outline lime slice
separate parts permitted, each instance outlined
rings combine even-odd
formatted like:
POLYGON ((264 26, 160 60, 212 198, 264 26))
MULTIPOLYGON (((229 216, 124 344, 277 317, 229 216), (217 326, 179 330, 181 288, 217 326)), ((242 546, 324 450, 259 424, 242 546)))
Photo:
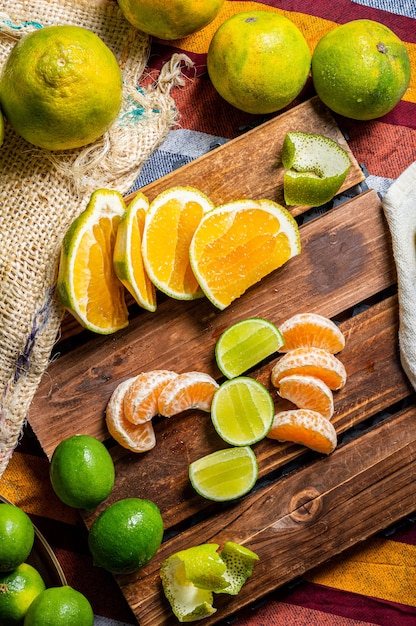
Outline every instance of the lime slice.
POLYGON ((198 494, 207 499, 219 502, 233 500, 245 495, 253 488, 258 476, 258 467, 255 455, 249 446, 235 447, 216 451, 197 460, 190 464, 189 475, 191 483, 198 494))
POLYGON ((236 323, 224 331, 217 342, 215 349, 215 353, 217 364, 221 372, 229 379, 233 378, 247 371, 280 349, 283 344, 283 338, 278 328, 270 322, 261 318, 249 318, 236 323))
POLYGON ((243 446, 252 445, 265 437, 270 429, 273 421, 274 413, 274 405, 271 395, 263 385, 254 379, 247 377, 238 377, 227 381, 221 385, 214 395, 211 407, 211 418, 217 432, 223 440, 234 446, 243 446))
POLYGON ((351 165, 350 157, 340 145, 330 138, 322 135, 299 132, 288 132, 285 137, 283 145, 282 162, 286 170, 284 174, 284 196, 286 205, 319 206, 331 200, 343 184, 351 165))

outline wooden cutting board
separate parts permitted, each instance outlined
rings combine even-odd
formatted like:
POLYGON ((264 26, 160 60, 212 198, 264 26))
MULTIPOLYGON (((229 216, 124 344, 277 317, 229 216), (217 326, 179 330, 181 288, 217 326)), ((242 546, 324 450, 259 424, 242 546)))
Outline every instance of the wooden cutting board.
MULTIPOLYGON (((177 550, 203 542, 238 541, 258 553, 260 560, 253 575, 237 597, 216 595, 217 612, 203 623, 211 624, 226 617, 288 581, 416 510, 416 462, 415 399, 400 366, 397 341, 398 314, 396 276, 388 231, 376 192, 369 190, 301 225, 302 253, 256 285, 224 311, 216 310, 206 299, 182 303, 161 296, 156 313, 144 312, 132 304, 130 327, 110 337, 94 336, 80 328, 69 315, 64 321, 56 356, 44 377, 30 409, 29 421, 48 457, 62 438, 80 431, 108 441, 116 466, 116 486, 107 501, 84 519, 88 528, 102 508, 126 495, 152 499, 158 504, 164 520, 167 537, 156 557, 136 574, 116 578, 141 626, 177 623, 162 593, 158 571, 164 559, 177 550), (349 376, 345 389, 336 393, 334 423, 340 440, 337 450, 326 458, 297 446, 265 440, 254 446, 260 474, 256 489, 242 500, 224 505, 213 504, 196 495, 188 481, 188 463, 225 445, 215 432, 208 415, 192 410, 171 419, 155 419, 157 446, 147 454, 135 455, 110 442, 105 426, 105 408, 114 388, 123 380, 145 370, 164 368, 179 371, 203 370, 220 379, 214 356, 215 342, 226 326, 250 316, 261 316, 277 324, 300 311, 312 311, 337 319, 346 337, 346 347, 340 355, 349 376)), ((279 161, 284 137, 288 130, 322 133, 335 139, 348 150, 353 164, 343 189, 358 185, 364 177, 335 121, 316 97, 143 188, 149 199, 174 184, 198 186, 218 204, 239 197, 268 198, 282 202, 283 171, 279 161)), ((281 404, 270 383, 270 373, 277 356, 252 374, 271 390, 278 410, 281 404)), ((295 207, 293 213, 300 216, 307 208, 295 207)))

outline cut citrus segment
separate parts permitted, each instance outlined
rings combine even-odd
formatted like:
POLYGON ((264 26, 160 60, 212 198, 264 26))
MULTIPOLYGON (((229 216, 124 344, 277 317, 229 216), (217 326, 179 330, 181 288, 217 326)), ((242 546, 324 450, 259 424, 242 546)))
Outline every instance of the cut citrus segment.
POLYGON ((127 390, 134 380, 134 378, 130 378, 118 385, 113 392, 106 409, 106 423, 109 434, 123 447, 134 452, 144 452, 150 450, 155 446, 156 442, 153 426, 150 421, 137 425, 132 424, 125 416, 124 407, 124 397, 127 390))
POLYGON ((333 424, 319 413, 311 410, 303 409, 298 409, 294 410, 284 411, 275 415, 272 427, 267 437, 283 442, 291 442, 303 445, 315 451, 326 454, 330 454, 336 447, 337 443, 337 436, 333 424))
POLYGON ((212 399, 219 386, 217 382, 209 375, 203 372, 192 371, 177 375, 177 377, 164 387, 158 399, 158 411, 160 415, 167 417, 172 416, 189 409, 197 409, 208 412, 211 410, 212 399))
POLYGON ((281 352, 286 352, 293 349, 315 347, 323 349, 334 354, 340 352, 345 346, 345 338, 342 332, 338 326, 328 318, 314 313, 301 313, 293 316, 278 326, 283 336, 283 346, 278 350, 281 352))
POLYGON ((58 296, 61 302, 83 326, 92 331, 103 334, 110 334, 128 325, 128 313, 125 301, 123 284, 116 277, 112 260, 117 228, 121 217, 126 209, 122 196, 116 191, 101 189, 93 193, 86 208, 73 222, 64 236, 61 253, 57 286, 58 296))
POLYGON ((143 193, 138 193, 127 208, 119 223, 115 244, 113 260, 116 275, 140 306, 150 311, 156 311, 156 289, 148 276, 143 263, 142 252, 142 241, 146 212, 149 205, 146 197, 143 193))
POLYGON ((259 382, 252 378, 246 377, 237 377, 222 384, 216 392, 213 399, 211 409, 211 416, 215 429, 223 440, 234 446, 245 446, 254 444, 264 438, 269 430, 273 421, 274 407, 272 397, 266 388, 259 382))
POLYGON ((189 246, 193 235, 203 215, 214 208, 214 204, 204 193, 194 188, 177 186, 166 190, 157 196, 151 203, 147 212, 143 234, 142 249, 143 261, 150 280, 161 291, 174 298, 186 300, 194 299, 203 295, 191 268, 189 258, 189 246))
POLYGON ((337 390, 343 388, 346 382, 346 372, 343 363, 333 355, 325 350, 318 348, 299 348, 290 351, 283 355, 272 369, 271 378, 272 384, 277 388, 281 379, 286 376, 295 374, 315 376, 325 382, 331 390, 337 390))
POLYGON ((332 391, 323 381, 314 376, 306 376, 294 374, 295 375, 288 376, 281 378, 278 384, 278 392, 281 397, 288 400, 294 404, 299 408, 308 409, 318 412, 327 419, 331 418, 334 412, 334 404, 332 391))
POLYGON ((189 475, 191 483, 198 494, 207 499, 219 502, 233 500, 241 497, 247 493, 254 487, 258 474, 258 466, 255 454, 249 446, 243 446, 218 450, 191 463, 189 469, 189 475))
POLYGON ((278 350, 282 346, 283 338, 278 328, 273 324, 261 318, 249 318, 236 323, 224 331, 216 343, 215 354, 218 367, 227 378, 233 378, 247 371, 278 350))
POLYGON ((148 372, 144 372, 135 377, 125 394, 124 399, 124 409, 126 418, 134 424, 140 424, 149 421, 159 413, 158 406, 159 397, 164 388, 179 375, 177 373, 169 370, 153 370, 148 372))
POLYGON ((191 265, 197 280, 205 294, 217 308, 223 309, 240 296, 251 286, 282 265, 301 250, 299 230, 296 221, 285 208, 269 200, 238 200, 220 206, 205 214, 194 233, 189 250, 191 265))

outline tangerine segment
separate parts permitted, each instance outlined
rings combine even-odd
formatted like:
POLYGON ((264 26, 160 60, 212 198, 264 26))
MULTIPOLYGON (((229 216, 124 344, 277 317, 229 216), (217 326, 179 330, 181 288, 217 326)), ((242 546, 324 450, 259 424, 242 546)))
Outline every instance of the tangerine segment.
POLYGON ((321 380, 313 376, 307 376, 295 374, 290 376, 286 376, 280 379, 279 383, 278 392, 281 397, 287 399, 299 408, 313 410, 320 413, 325 419, 330 419, 334 412, 334 404, 332 390, 321 380))
POLYGON ((150 421, 138 425, 134 425, 126 418, 124 410, 124 395, 135 378, 130 378, 118 385, 115 389, 110 399, 106 409, 106 422, 107 428, 110 434, 121 446, 134 452, 144 452, 150 450, 155 446, 156 442, 153 426, 150 421))
POLYGON ((156 290, 149 278, 144 266, 141 248, 146 213, 149 204, 145 194, 138 193, 129 205, 120 220, 118 227, 114 250, 113 262, 116 275, 140 306, 152 312, 156 310, 156 290))
POLYGON ((214 394, 219 387, 218 383, 212 377, 205 373, 196 371, 192 371, 180 374, 165 387, 159 396, 158 403, 158 411, 160 415, 167 417, 174 415, 189 409, 198 409, 209 412, 214 394))
POLYGON ((301 313, 295 315, 288 319, 278 327, 283 336, 283 345, 279 351, 286 352, 293 349, 315 347, 323 349, 334 354, 340 352, 345 346, 345 338, 341 330, 333 321, 326 317, 313 313, 301 313))
POLYGON ((299 230, 295 220, 285 208, 271 201, 240 200, 222 205, 203 216, 192 238, 189 252, 192 269, 203 291, 216 307, 223 309, 240 296, 251 286, 282 265, 301 250, 299 230))
POLYGON ((296 374, 314 376, 325 382, 331 390, 338 390, 345 386, 346 380, 346 371, 342 362, 329 352, 320 348, 297 348, 286 353, 279 360, 273 368, 271 374, 271 382, 277 388, 281 379, 286 376, 296 374))
POLYGON ((148 275, 155 286, 161 291, 174 298, 186 300, 194 299, 203 295, 191 268, 189 258, 189 246, 193 235, 203 215, 215 207, 208 197, 196 188, 175 186, 161 193, 153 200, 146 215, 142 246, 143 261, 148 275))
POLYGON ((303 409, 298 409, 280 412, 276 414, 271 428, 267 436, 272 439, 284 442, 288 441, 305 446, 317 452, 325 454, 329 454, 336 448, 337 442, 337 435, 333 424, 319 413, 311 410, 303 409))
POLYGON ((158 400, 161 393, 166 386, 178 376, 178 373, 168 370, 154 370, 142 373, 135 377, 125 394, 124 399, 124 409, 126 418, 133 424, 141 424, 151 420, 154 416, 158 414, 158 400))

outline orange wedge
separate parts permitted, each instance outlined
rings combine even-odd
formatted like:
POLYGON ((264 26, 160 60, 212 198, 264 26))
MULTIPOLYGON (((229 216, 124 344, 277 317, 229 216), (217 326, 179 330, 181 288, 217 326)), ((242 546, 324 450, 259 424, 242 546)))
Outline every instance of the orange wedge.
POLYGON ((296 374, 314 376, 325 382, 328 387, 332 390, 337 390, 343 388, 346 382, 346 372, 343 363, 332 354, 320 348, 298 348, 288 352, 282 356, 272 369, 271 378, 272 384, 277 388, 281 379, 286 376, 296 374))
POLYGON ((283 336, 284 345, 278 350, 281 352, 286 352, 290 350, 302 347, 315 347, 324 349, 333 354, 340 352, 345 346, 345 338, 339 327, 330 319, 320 315, 312 313, 302 313, 295 315, 279 325, 279 329, 283 336))
POLYGON ((153 284, 161 291, 174 298, 186 300, 194 299, 203 295, 191 268, 189 258, 189 246, 193 235, 203 215, 214 208, 213 203, 205 194, 195 188, 177 186, 166 190, 157 196, 151 203, 147 212, 143 234, 142 249, 143 261, 148 275, 153 284))
POLYGON ((121 446, 134 452, 144 452, 151 449, 155 446, 156 442, 153 426, 150 421, 137 425, 133 425, 126 417, 124 411, 124 396, 128 389, 134 378, 130 378, 118 385, 115 389, 110 399, 106 409, 106 425, 110 434, 121 446))
POLYGON ((212 401, 214 394, 219 387, 218 383, 210 376, 204 372, 192 371, 180 374, 162 390, 158 402, 158 411, 160 415, 167 417, 174 415, 189 409, 199 409, 203 411, 210 412, 212 401))
POLYGON ((290 401, 299 408, 312 410, 318 412, 327 419, 331 418, 334 412, 334 404, 332 391, 323 381, 314 376, 307 376, 295 374, 281 378, 278 384, 278 392, 281 397, 290 401))
POLYGON ((296 222, 290 213, 283 207, 269 200, 239 200, 222 205, 204 215, 199 224, 192 239, 189 252, 192 269, 204 293, 217 308, 224 309, 240 296, 251 286, 282 265, 301 250, 299 230, 296 222))
POLYGON ((281 412, 276 414, 271 428, 267 437, 283 442, 291 442, 303 445, 317 452, 325 454, 329 454, 336 448, 337 442, 337 435, 333 424, 319 413, 311 410, 303 409, 297 409, 281 412))
POLYGON ((133 424, 141 424, 151 420, 154 416, 158 414, 158 400, 161 393, 165 386, 177 377, 178 373, 168 370, 154 370, 142 373, 135 377, 125 394, 124 399, 124 409, 126 418, 133 424))

